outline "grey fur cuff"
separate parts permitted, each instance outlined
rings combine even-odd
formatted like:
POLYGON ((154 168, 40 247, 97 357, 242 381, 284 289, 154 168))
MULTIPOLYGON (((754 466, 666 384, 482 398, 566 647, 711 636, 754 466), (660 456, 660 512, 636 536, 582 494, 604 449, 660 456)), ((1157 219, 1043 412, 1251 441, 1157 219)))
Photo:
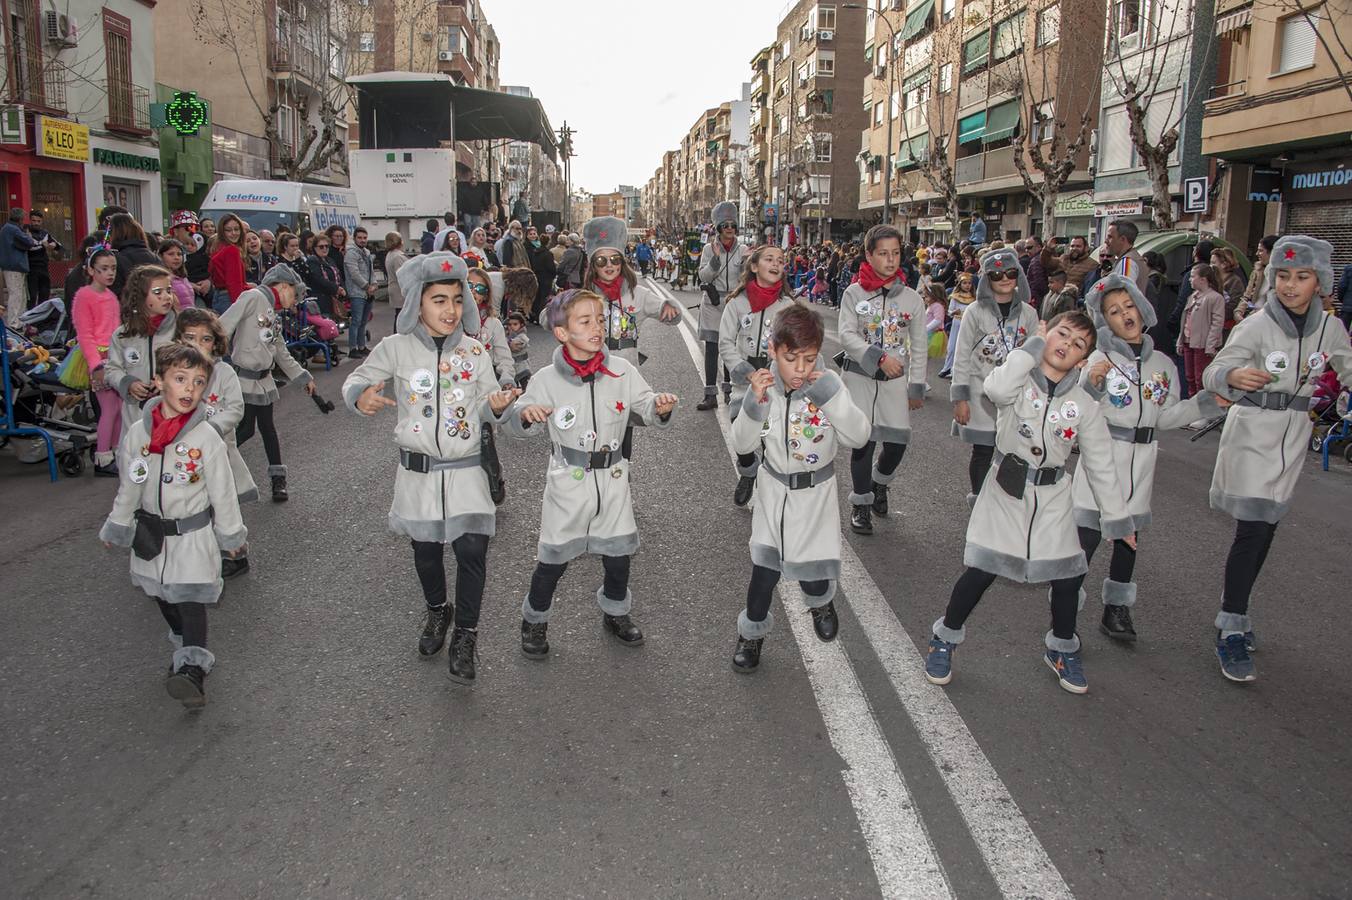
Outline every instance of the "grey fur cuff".
POLYGON ((224 437, 226 433, 225 427, 214 417, 208 420, 208 424, 220 435, 224 437))
POLYGON ((804 395, 807 400, 819 406, 824 406, 838 394, 844 385, 839 375, 830 371, 825 371, 807 390, 804 395))
POLYGON ((553 604, 547 609, 542 611, 534 609, 530 603, 529 595, 523 599, 522 606, 522 614, 523 620, 531 624, 547 623, 552 618, 553 610, 553 604))
POLYGON ((871 506, 876 498, 873 490, 863 494, 857 494, 852 491, 848 495, 848 502, 853 506, 871 506))
POLYGON ((1096 402, 1101 401, 1105 393, 1105 389, 1095 385, 1092 380, 1086 378, 1081 383, 1082 389, 1096 402))
POLYGON ((1125 538, 1133 534, 1135 530, 1133 519, 1129 515, 1123 518, 1111 520, 1107 519, 1101 519, 1101 531, 1105 539, 1113 540, 1125 538))
POLYGON ((1034 359, 1040 362, 1045 348, 1046 341, 1044 337, 1036 335, 1028 338, 1020 347, 1015 350, 1022 350, 1032 355, 1034 359))
POLYGON ((969 384, 960 384, 955 382, 950 385, 950 402, 954 403, 971 401, 971 390, 969 384))
POLYGON ((1252 630, 1250 618, 1247 614, 1228 613, 1222 610, 1218 614, 1215 621, 1215 627, 1223 632, 1231 631, 1244 633, 1252 630))
POLYGON ((276 477, 287 477, 287 467, 283 464, 277 465, 269 465, 267 474, 269 478, 276 477))
POLYGON ((292 383, 302 387, 306 384, 314 381, 314 377, 308 370, 302 369, 301 374, 292 383))
POLYGON ((744 610, 739 613, 737 627, 739 636, 744 639, 751 640, 761 639, 767 636, 773 629, 774 620, 773 612, 767 612, 766 618, 761 621, 754 621, 749 619, 744 610))
POLYGON ((356 404, 360 396, 369 385, 359 381, 349 381, 344 384, 342 392, 345 405, 352 411, 360 415, 364 415, 358 409, 356 404))
POLYGON ((633 600, 632 591, 626 589, 625 597, 619 601, 606 596, 603 587, 597 589, 596 596, 598 604, 604 613, 611 616, 627 615, 632 608, 633 600))
POLYGON ((1081 646, 1080 640, 1078 634, 1071 639, 1063 639, 1056 637, 1050 629, 1045 636, 1045 645, 1047 649, 1064 653, 1075 653, 1079 651, 1081 646))
POLYGON ((1137 587, 1134 582, 1117 582, 1105 577, 1102 588, 1102 599, 1104 605, 1113 605, 1130 607, 1136 603, 1137 587))
POLYGON ((1203 417, 1210 418, 1221 415, 1224 411, 1220 407, 1215 393, 1209 390, 1200 393, 1197 397, 1197 406, 1199 411, 1203 417))
POLYGON ((739 363, 730 371, 730 381, 735 384, 749 384, 749 377, 756 369, 748 362, 744 361, 739 363))
POLYGON ((101 528, 99 534, 99 540, 120 547, 130 547, 133 541, 135 530, 133 525, 124 525, 107 519, 101 528))
POLYGON ((875 375, 880 367, 880 363, 885 354, 881 347, 877 345, 869 345, 865 350, 860 365, 867 371, 870 376, 875 375))
POLYGON ((748 416, 751 421, 764 422, 768 419, 770 403, 758 401, 754 391, 748 390, 744 395, 742 401, 742 413, 748 416))
POLYGON ((761 464, 761 459, 759 451, 754 454, 755 460, 748 466, 744 467, 739 464, 735 466, 736 473, 741 477, 747 477, 756 478, 761 464))
POLYGON ((215 658, 211 651, 199 646, 184 646, 174 651, 173 657, 173 668, 176 673, 185 665, 197 665, 209 674, 214 666, 215 658))
POLYGON ((923 382, 913 382, 908 385, 907 394, 909 400, 923 400, 925 396, 925 392, 927 385, 923 382))
POLYGON ((1213 364, 1203 372, 1203 386, 1214 393, 1236 402, 1243 396, 1244 392, 1229 386, 1227 379, 1230 373, 1240 366, 1229 366, 1217 367, 1213 364))
POLYGON ((239 531, 232 533, 225 533, 217 532, 217 543, 221 550, 228 552, 233 552, 243 547, 247 540, 247 527, 242 526, 239 531))
POLYGON ((815 595, 802 591, 805 606, 809 609, 820 608, 825 606, 833 601, 837 591, 837 580, 829 580, 827 589, 823 594, 815 595))
POLYGON ((117 392, 125 399, 130 399, 129 390, 130 386, 139 380, 132 374, 125 374, 115 385, 117 392))
POLYGON ((959 629, 952 629, 945 626, 942 617, 936 621, 932 627, 932 632, 934 636, 946 642, 957 645, 962 643, 965 638, 965 626, 959 629))

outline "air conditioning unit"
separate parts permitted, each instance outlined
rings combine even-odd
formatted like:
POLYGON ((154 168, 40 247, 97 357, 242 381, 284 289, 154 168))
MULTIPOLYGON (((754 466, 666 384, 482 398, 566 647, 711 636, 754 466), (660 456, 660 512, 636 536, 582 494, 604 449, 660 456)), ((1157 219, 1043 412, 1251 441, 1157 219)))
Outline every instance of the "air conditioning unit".
POLYGON ((53 47, 68 48, 76 46, 76 28, 73 19, 65 14, 61 14, 53 10, 44 11, 44 36, 47 43, 53 47))
POLYGON ((834 41, 834 30, 820 30, 818 33, 818 39, 822 41, 834 41))
POLYGON ((455 55, 454 51, 449 51, 443 50, 438 52, 438 62, 448 62, 452 61, 455 55))

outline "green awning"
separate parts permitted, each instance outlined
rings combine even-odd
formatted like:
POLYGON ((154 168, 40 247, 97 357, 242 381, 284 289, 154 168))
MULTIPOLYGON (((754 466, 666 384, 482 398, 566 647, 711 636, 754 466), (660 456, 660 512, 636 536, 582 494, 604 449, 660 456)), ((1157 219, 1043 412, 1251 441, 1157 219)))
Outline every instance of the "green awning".
POLYGON ((985 65, 989 61, 990 41, 990 31, 985 31, 965 42, 963 46, 962 63, 963 74, 967 74, 985 65))
POLYGON ((913 168, 928 154, 930 135, 926 133, 903 142, 900 147, 896 159, 896 169, 902 169, 913 168))
POLYGON ((904 94, 929 82, 931 78, 931 71, 928 66, 906 78, 903 82, 900 90, 904 94))
POLYGON ((907 15, 902 29, 900 33, 900 39, 906 41, 923 31, 930 21, 932 16, 934 0, 926 0, 917 6, 907 15))
POLYGON ((987 116, 987 112, 984 110, 961 119, 958 128, 958 144, 968 143, 980 139, 985 132, 987 116))
POLYGON ((1018 127, 1020 118, 1020 101, 1015 100, 990 109, 982 139, 983 143, 992 143, 1010 137, 1018 127))

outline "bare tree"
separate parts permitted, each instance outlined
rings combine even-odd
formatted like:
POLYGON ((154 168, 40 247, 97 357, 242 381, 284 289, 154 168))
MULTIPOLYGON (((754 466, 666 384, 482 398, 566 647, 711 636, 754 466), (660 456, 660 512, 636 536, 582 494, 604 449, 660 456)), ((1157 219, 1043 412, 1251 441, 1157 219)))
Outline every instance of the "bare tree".
POLYGON ((951 145, 957 140, 960 106, 960 74, 962 66, 962 28, 981 21, 983 16, 979 13, 973 21, 958 19, 942 24, 932 35, 932 59, 940 66, 939 89, 926 99, 926 117, 930 138, 925 152, 915 157, 918 171, 933 192, 938 194, 954 236, 959 233, 961 217, 960 197, 955 162, 951 154, 951 145), (945 91, 941 73, 944 65, 952 66, 952 75, 945 91))
POLYGON ((1317 41, 1323 48, 1334 68, 1336 77, 1351 102, 1352 100, 1352 54, 1349 50, 1345 36, 1340 31, 1340 26, 1346 28, 1352 20, 1352 3, 1347 0, 1325 0, 1321 3, 1308 0, 1267 0, 1280 18, 1285 18, 1290 12, 1303 15, 1313 30, 1317 41), (1321 24, 1328 26, 1321 29, 1321 24))

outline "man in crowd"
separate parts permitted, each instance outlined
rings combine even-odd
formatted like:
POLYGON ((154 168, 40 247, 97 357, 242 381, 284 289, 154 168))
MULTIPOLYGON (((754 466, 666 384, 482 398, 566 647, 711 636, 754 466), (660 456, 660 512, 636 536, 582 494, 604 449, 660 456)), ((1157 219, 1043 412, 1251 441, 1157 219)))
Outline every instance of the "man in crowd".
POLYGON ((647 276, 651 275, 653 255, 653 250, 645 235, 640 241, 636 247, 634 257, 638 263, 642 275, 647 276))
POLYGON ((29 251, 29 269, 27 284, 30 309, 48 299, 51 292, 51 283, 49 265, 50 254, 61 251, 61 245, 45 230, 43 213, 36 209, 29 212, 28 234, 38 245, 29 251))
POLYGON ((1043 247, 1040 254, 1044 270, 1049 273, 1060 270, 1065 272, 1067 284, 1078 288, 1091 271, 1097 272, 1097 263, 1089 254, 1086 237, 1077 235, 1071 238, 1068 245, 1060 255, 1055 254, 1053 246, 1049 244, 1043 247))
POLYGON ((976 248, 979 248, 985 244, 987 239, 987 227, 980 212, 973 211, 969 231, 968 241, 976 248))
POLYGON ((1048 275, 1042 259, 1044 247, 1040 238, 1036 235, 1030 235, 1024 242, 1024 249, 1028 260, 1025 270, 1028 279, 1034 308, 1039 307, 1048 291, 1048 275))
POLYGON ((425 224, 425 229, 420 239, 420 250, 422 254, 428 254, 434 251, 436 236, 438 229, 438 222, 434 219, 428 219, 425 224))
POLYGON ((29 252, 41 245, 32 239, 23 227, 24 211, 21 207, 10 208, 9 219, 0 230, 0 269, 3 273, 5 320, 12 328, 19 326, 19 316, 25 311, 28 298, 27 278, 29 271, 29 252))
POLYGON ((1104 243, 1107 250, 1115 259, 1113 272, 1134 280, 1144 296, 1148 286, 1149 269, 1141 253, 1134 248, 1139 232, 1138 226, 1129 221, 1120 219, 1110 223, 1104 243))

